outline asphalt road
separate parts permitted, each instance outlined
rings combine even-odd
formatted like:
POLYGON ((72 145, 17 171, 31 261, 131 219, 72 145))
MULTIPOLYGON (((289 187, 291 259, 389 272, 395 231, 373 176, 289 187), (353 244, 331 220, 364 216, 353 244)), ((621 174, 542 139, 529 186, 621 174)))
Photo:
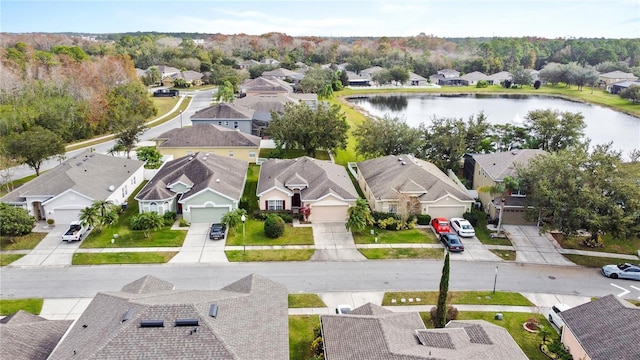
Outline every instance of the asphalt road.
MULTIPOLYGON (((442 268, 442 261, 410 260, 387 260, 359 262, 302 262, 240 263, 184 266, 180 265, 86 266, 27 268, 3 268, 0 273, 0 297, 5 298, 39 297, 50 298, 91 297, 100 291, 118 291, 124 285, 145 275, 150 274, 174 283, 177 289, 217 289, 251 273, 256 273, 283 284, 292 292, 375 291, 404 290, 437 290, 442 268)), ((614 283, 627 288, 638 283, 604 278, 596 269, 573 267, 499 263, 496 290, 590 296, 601 296, 612 293, 616 294, 621 291, 610 284, 614 283)), ((451 261, 450 290, 493 290, 496 262, 451 261)), ((633 297, 640 296, 639 292, 628 294, 633 297)))

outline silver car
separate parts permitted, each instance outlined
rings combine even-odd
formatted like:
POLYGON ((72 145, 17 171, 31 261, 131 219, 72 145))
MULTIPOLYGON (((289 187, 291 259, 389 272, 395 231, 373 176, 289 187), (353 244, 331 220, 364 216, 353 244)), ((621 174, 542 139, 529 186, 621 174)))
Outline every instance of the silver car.
POLYGON ((629 279, 636 280, 640 281, 640 264, 622 263, 617 265, 606 265, 602 267, 601 271, 604 276, 614 279, 629 279))
POLYGON ((461 218, 450 218, 450 224, 451 228, 457 232, 459 236, 464 237, 471 237, 475 236, 475 231, 473 227, 470 222, 465 219, 461 218))

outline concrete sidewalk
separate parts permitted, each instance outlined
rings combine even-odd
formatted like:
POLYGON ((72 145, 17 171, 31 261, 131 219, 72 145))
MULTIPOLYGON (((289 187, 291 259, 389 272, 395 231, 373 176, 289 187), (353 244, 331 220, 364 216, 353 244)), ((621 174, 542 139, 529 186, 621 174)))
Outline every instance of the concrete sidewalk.
MULTIPOLYGON (((522 295, 531 301, 535 306, 482 305, 453 305, 461 311, 513 312, 538 313, 547 315, 551 306, 558 303, 564 303, 573 307, 591 301, 590 297, 567 295, 541 294, 534 293, 522 293, 522 295)), ((341 304, 347 304, 355 308, 370 302, 378 305, 382 304, 384 292, 333 292, 318 294, 325 303, 326 307, 314 308, 289 308, 289 315, 312 315, 335 314, 335 308, 341 304)), ((62 299, 45 299, 40 316, 52 320, 77 320, 93 298, 64 298, 62 299)), ((435 305, 429 304, 409 305, 384 306, 388 309, 399 312, 427 312, 435 305)))

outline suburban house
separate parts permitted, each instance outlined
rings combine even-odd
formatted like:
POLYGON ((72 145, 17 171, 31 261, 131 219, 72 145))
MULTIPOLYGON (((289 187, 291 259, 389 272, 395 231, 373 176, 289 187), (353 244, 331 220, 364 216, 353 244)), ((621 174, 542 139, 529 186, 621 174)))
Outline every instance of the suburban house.
POLYGON ((378 72, 382 70, 384 70, 385 69, 379 66, 374 66, 369 68, 361 70, 359 74, 361 76, 368 79, 372 79, 373 75, 378 72))
MULTIPOLYGON (((546 154, 545 150, 537 149, 515 149, 510 151, 487 154, 464 154, 464 162, 463 175, 470 185, 472 189, 477 190, 481 188, 488 188, 496 185, 503 181, 506 176, 517 178, 517 167, 526 167, 529 161, 537 156, 546 154)), ((503 223, 508 224, 527 224, 523 217, 525 209, 525 199, 526 195, 523 191, 519 190, 514 192, 506 198, 503 219, 503 223)), ((499 217, 499 211, 501 196, 496 194, 491 194, 487 192, 479 192, 478 197, 485 209, 493 219, 499 217)))
POLYGON ((72 324, 73 320, 48 320, 41 317, 22 310, 0 319, 0 359, 25 360, 46 360, 59 342, 67 330, 72 324))
POLYGON ((254 110, 243 107, 230 103, 221 103, 202 109, 196 112, 191 118, 192 125, 205 124, 212 124, 227 128, 241 131, 248 134, 252 134, 254 110))
POLYGON ((180 73, 180 69, 173 67, 165 65, 156 65, 149 67, 148 72, 151 68, 155 67, 158 71, 161 77, 161 80, 164 80, 165 78, 169 78, 174 75, 180 73))
POLYGON ((275 94, 258 94, 244 97, 234 100, 233 104, 245 108, 253 110, 252 134, 262 136, 264 130, 272 119, 272 112, 281 113, 283 112, 287 103, 304 103, 313 109, 317 108, 318 101, 317 94, 309 93, 277 93, 275 94))
POLYGON ((450 321, 443 329, 426 329, 418 312, 394 312, 383 307, 368 303, 346 314, 336 315, 321 315, 320 319, 324 348, 324 359, 332 360, 409 359, 413 360, 482 359, 495 359, 524 360, 528 358, 505 329, 483 320, 450 321))
POLYGON ((261 76, 261 77, 246 80, 238 86, 240 97, 251 96, 258 94, 278 94, 293 93, 294 90, 291 84, 277 78, 269 78, 261 76))
POLYGON ((156 212, 161 215, 169 211, 181 214, 186 221, 192 223, 209 223, 220 222, 223 215, 237 208, 244 189, 248 166, 248 162, 238 159, 201 152, 197 152, 192 155, 168 161, 144 187, 135 197, 139 204, 139 213, 150 212, 156 212))
POLYGON ((190 127, 180 128, 175 128, 160 135, 155 139, 157 150, 163 155, 172 156, 173 159, 191 155, 197 152, 209 153, 225 157, 229 157, 254 163, 256 162, 260 148, 260 137, 210 123, 208 124, 198 124, 190 127))
POLYGON ((512 75, 510 72, 506 71, 502 71, 488 76, 488 77, 491 81, 490 84, 493 84, 498 85, 507 80, 511 80, 512 79, 512 75))
POLYGON ((310 222, 346 221, 349 207, 355 204, 358 194, 344 167, 333 163, 304 156, 296 159, 271 159, 262 163, 257 186, 257 193, 260 210, 289 211, 297 213, 301 207, 311 206, 310 222))
POLYGON ((601 298, 561 312, 560 316, 564 321, 564 327, 562 328, 561 341, 567 347, 574 359, 594 360, 603 359, 631 360, 640 359, 640 308, 613 295, 608 295, 601 298))
POLYGON ((409 78, 405 84, 405 85, 410 86, 426 86, 428 83, 428 79, 425 78, 415 73, 411 72, 409 74, 409 78))
POLYGON ((599 84, 604 86, 606 91, 611 91, 611 86, 616 83, 623 81, 634 81, 639 79, 633 73, 628 73, 621 71, 613 71, 600 75, 599 78, 600 79, 599 84))
POLYGON ((69 330, 50 356, 49 360, 88 359, 265 359, 281 360, 289 358, 287 289, 282 285, 252 273, 218 290, 176 290, 173 284, 149 275, 124 286, 120 291, 99 292, 80 317, 69 330))
POLYGON ((640 86, 640 81, 637 80, 633 81, 628 80, 630 81, 623 81, 617 82, 611 85, 609 90, 611 94, 618 94, 632 86, 640 86))
POLYGON ((428 214, 432 217, 461 217, 463 213, 471 210, 474 200, 468 193, 433 164, 409 155, 390 155, 361 162, 356 164, 357 180, 372 210, 379 212, 399 213, 400 202, 405 202, 409 213, 420 214, 428 214))
POLYGON ((261 63, 255 60, 251 59, 248 60, 239 62, 238 65, 237 65, 239 69, 247 69, 253 66, 260 65, 261 63))
POLYGON ((171 80, 174 81, 178 79, 182 79, 183 80, 187 83, 196 86, 201 85, 202 83, 203 74, 192 70, 187 70, 189 71, 182 71, 176 74, 171 75, 171 80))
POLYGON ((460 78, 466 81, 466 85, 476 85, 479 81, 483 80, 488 82, 490 84, 488 85, 493 85, 493 79, 483 73, 478 71, 474 71, 474 72, 469 73, 462 76, 460 78))
POLYGON ((103 200, 112 202, 116 205, 124 204, 129 196, 144 180, 144 163, 140 161, 85 151, 64 161, 59 165, 14 190, 0 199, 4 203, 23 208, 31 215, 40 220, 53 219, 56 224, 67 224, 78 219, 81 210, 92 205, 94 201, 103 200))
POLYGON ((442 69, 437 71, 437 75, 441 75, 444 78, 456 78, 460 76, 460 72, 456 70, 450 69, 442 69))
POLYGON ((349 86, 371 86, 370 79, 367 78, 357 74, 354 72, 350 71, 346 71, 346 72, 348 79, 349 86))
POLYGON ((282 80, 293 80, 298 81, 304 76, 300 73, 296 72, 283 68, 279 68, 270 71, 266 71, 262 73, 262 77, 272 78, 276 78, 282 80))

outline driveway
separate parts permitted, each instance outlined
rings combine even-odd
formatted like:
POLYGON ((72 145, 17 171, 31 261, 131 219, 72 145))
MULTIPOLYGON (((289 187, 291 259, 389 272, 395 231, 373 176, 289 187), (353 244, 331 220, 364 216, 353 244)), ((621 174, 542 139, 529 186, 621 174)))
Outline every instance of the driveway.
POLYGON ((357 250, 351 233, 346 228, 344 222, 328 222, 326 223, 313 223, 312 228, 315 246, 316 250, 311 258, 312 261, 363 261, 367 259, 357 250))
POLYGON ((539 234, 539 228, 531 225, 503 225, 504 229, 508 234, 513 246, 516 251, 516 262, 541 264, 562 265, 575 265, 559 253, 557 244, 551 237, 546 234, 539 234))
POLYGON ((192 223, 189 227, 186 237, 180 252, 171 259, 168 263, 175 264, 212 263, 229 263, 224 251, 226 240, 210 240, 208 236, 209 228, 209 224, 205 223, 192 223))
POLYGON ((452 253, 450 257, 451 260, 479 261, 503 261, 498 256, 494 254, 489 250, 475 237, 461 237, 461 240, 465 248, 464 252, 460 253, 452 253))
POLYGON ((62 241, 61 237, 69 226, 60 224, 51 229, 48 233, 33 250, 8 266, 14 267, 49 266, 69 266, 71 265, 74 252, 79 248, 81 241, 68 242, 62 241))

